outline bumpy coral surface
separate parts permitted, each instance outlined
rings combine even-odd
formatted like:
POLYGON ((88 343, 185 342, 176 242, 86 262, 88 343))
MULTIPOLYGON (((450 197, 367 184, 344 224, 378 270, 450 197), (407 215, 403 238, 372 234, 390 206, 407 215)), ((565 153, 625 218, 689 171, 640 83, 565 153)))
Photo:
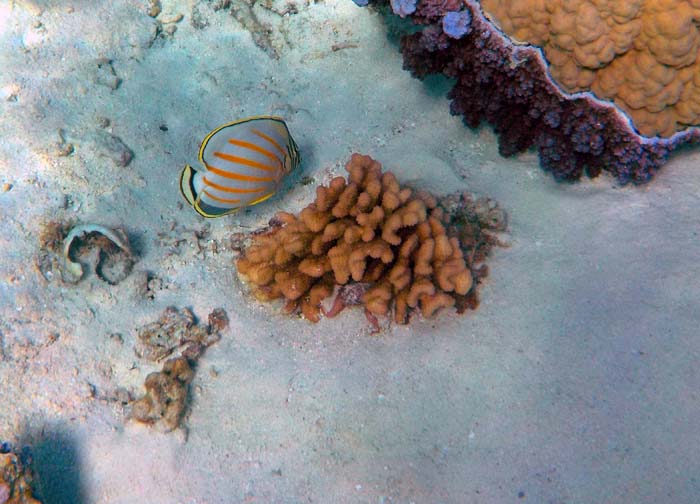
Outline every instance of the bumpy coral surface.
MULTIPOLYGON (((478 269, 473 265, 484 258, 483 252, 492 241, 482 231, 489 226, 472 217, 470 231, 461 241, 459 234, 468 222, 458 222, 457 213, 441 207, 433 196, 401 186, 392 172, 382 173, 380 164, 368 156, 354 154, 346 166, 349 178, 336 177, 326 186, 318 187, 316 199, 297 216, 282 212, 276 216, 276 225, 264 233, 254 235, 252 244, 237 262, 239 274, 251 283, 258 297, 264 300, 283 298, 287 301, 286 309, 291 312, 298 309, 309 320, 317 322, 321 315, 321 302, 341 286, 333 314, 344 304, 356 303, 364 305, 369 319, 393 313, 394 321, 406 324, 412 311, 419 311, 428 318, 442 308, 456 306, 460 312, 476 305, 475 291, 477 280, 485 274, 485 269, 478 269)), ((498 223, 492 229, 501 229, 505 218, 499 213, 498 223)))
POLYGON ((575 2, 564 0, 481 0, 483 9, 506 33, 517 41, 543 47, 553 79, 567 91, 572 92, 592 90, 597 97, 613 101, 630 115, 635 126, 643 135, 668 137, 690 125, 700 125, 700 31, 700 2, 685 0, 583 0, 575 2))
MULTIPOLYGON (((491 0, 483 3, 516 39, 528 35, 531 41, 550 45, 555 74, 572 89, 579 90, 588 85, 596 92, 620 105, 597 98, 591 93, 570 94, 549 76, 550 66, 539 48, 515 43, 484 16, 481 5, 472 0, 421 0, 411 18, 415 24, 424 25, 423 30, 402 36, 401 44, 405 67, 420 78, 432 73, 442 73, 456 81, 449 95, 452 113, 462 115, 469 126, 476 127, 484 120, 492 124, 499 137, 500 153, 506 156, 536 147, 542 166, 560 180, 572 180, 608 171, 622 183, 648 181, 679 145, 699 141, 699 128, 690 128, 669 138, 646 137, 637 132, 624 110, 640 110, 640 125, 667 124, 653 127, 670 134, 679 125, 690 124, 697 102, 694 96, 698 70, 689 82, 687 68, 696 68, 688 54, 698 55, 686 42, 695 41, 694 36, 671 30, 681 13, 688 20, 688 9, 674 10, 672 0, 641 2, 604 1, 596 2, 543 1, 491 0), (460 19, 470 19, 470 27, 457 39, 448 13, 461 12, 460 19), (648 114, 668 107, 679 120, 651 119, 648 114), (637 18, 627 23, 627 31, 611 22, 620 24, 631 15, 628 10, 636 12, 638 17, 647 12, 655 14, 644 22, 637 18), (651 32, 662 34, 672 41, 663 51, 651 32), (594 3, 602 17, 599 25, 590 21, 596 17, 589 10, 594 3), (636 66, 620 71, 620 62, 633 57, 636 66), (593 55, 601 61, 609 61, 610 72, 598 67, 593 55), (608 34, 594 39, 598 29, 608 34), (636 34, 632 26, 645 27, 636 34), (572 29, 570 36, 560 31, 572 29)), ((374 4, 386 4, 385 0, 376 0, 374 4)))

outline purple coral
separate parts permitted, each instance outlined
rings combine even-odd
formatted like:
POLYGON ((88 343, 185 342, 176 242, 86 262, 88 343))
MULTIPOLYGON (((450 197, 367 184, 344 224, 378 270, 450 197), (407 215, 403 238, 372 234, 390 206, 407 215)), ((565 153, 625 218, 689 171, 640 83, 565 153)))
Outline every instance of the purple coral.
POLYGON ((459 39, 470 32, 471 28, 471 13, 467 10, 462 10, 458 11, 450 11, 445 14, 442 20, 442 28, 445 34, 454 39, 459 39))
POLYGON ((402 18, 414 13, 416 9, 417 0, 390 0, 391 7, 394 13, 398 15, 402 18))

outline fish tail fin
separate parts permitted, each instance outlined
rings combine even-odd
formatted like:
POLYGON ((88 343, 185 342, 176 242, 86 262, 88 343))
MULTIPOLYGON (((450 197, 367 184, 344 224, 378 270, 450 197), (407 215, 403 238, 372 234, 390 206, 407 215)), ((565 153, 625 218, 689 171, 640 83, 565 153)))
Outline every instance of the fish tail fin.
POLYGON ((195 203, 197 199, 194 182, 194 178, 197 173, 188 163, 183 169, 180 178, 180 190, 182 195, 189 204, 193 207, 195 207, 195 203))

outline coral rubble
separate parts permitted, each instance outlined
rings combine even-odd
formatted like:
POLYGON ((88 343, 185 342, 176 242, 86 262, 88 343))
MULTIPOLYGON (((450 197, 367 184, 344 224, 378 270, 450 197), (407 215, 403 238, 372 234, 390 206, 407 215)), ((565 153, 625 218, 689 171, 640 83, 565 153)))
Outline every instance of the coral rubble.
POLYGON ((41 504, 41 502, 33 497, 31 486, 33 475, 27 461, 23 459, 24 457, 13 452, 5 443, 0 445, 0 504, 41 504))
POLYGON ((217 309, 209 315, 210 322, 208 326, 199 325, 195 324, 195 318, 193 313, 185 308, 180 311, 173 307, 168 307, 161 315, 157 321, 146 325, 138 329, 137 336, 139 344, 137 352, 140 356, 153 361, 158 361, 168 356, 178 347, 185 347, 191 353, 200 352, 205 348, 216 342, 220 339, 219 331, 226 327, 227 323, 225 312, 221 309, 217 309))
POLYGON ((133 419, 155 426, 163 432, 170 432, 178 427, 185 412, 187 404, 188 387, 194 376, 194 370, 186 358, 182 357, 175 357, 167 360, 164 364, 162 371, 149 374, 145 381, 146 394, 141 398, 133 402, 131 406, 131 415, 133 419))
POLYGON ((472 199, 464 196, 450 198, 445 205, 428 193, 401 186, 392 172, 382 172, 380 163, 367 156, 353 154, 346 166, 349 177, 335 177, 328 186, 318 187, 315 201, 302 210, 298 216, 282 212, 276 216, 267 232, 253 235, 251 245, 237 261, 239 275, 250 282, 257 297, 263 300, 285 299, 287 312, 300 311, 309 321, 318 322, 322 313, 322 301, 340 288, 330 315, 335 315, 345 304, 362 304, 370 320, 392 313, 394 320, 401 324, 408 323, 410 312, 419 311, 428 318, 441 309, 456 306, 460 312, 476 305, 476 285, 487 271, 477 266, 497 241, 489 231, 499 231, 505 228, 505 214, 495 206, 481 206, 481 214, 472 199))
POLYGON ((193 378, 197 361, 206 348, 220 339, 220 332, 228 326, 228 319, 224 310, 219 308, 210 313, 207 326, 197 325, 194 316, 188 308, 180 311, 169 306, 156 322, 146 325, 138 330, 139 350, 140 355, 150 360, 160 360, 170 355, 178 348, 182 348, 181 355, 166 360, 161 371, 151 373, 147 376, 144 386, 146 392, 144 396, 131 402, 131 419, 155 426, 159 431, 170 432, 179 427, 187 408, 188 388, 193 378))
POLYGON ((88 264, 97 278, 111 285, 116 285, 125 279, 131 272, 136 261, 136 257, 130 246, 127 233, 122 229, 112 229, 96 224, 81 224, 73 226, 68 222, 52 221, 44 223, 39 237, 40 249, 34 261, 36 270, 46 282, 56 279, 62 282, 73 284, 78 283, 85 275, 84 264, 88 264))
MULTIPOLYGON (((501 154, 508 156, 535 146, 543 167, 560 180, 575 180, 586 174, 593 177, 607 170, 622 183, 648 181, 678 146, 700 140, 700 84, 698 77, 698 27, 691 21, 699 16, 700 10, 684 0, 584 2, 508 0, 421 0, 410 18, 424 29, 403 36, 401 42, 405 68, 420 78, 437 72, 456 80, 449 94, 452 113, 462 115, 467 125, 475 127, 485 120, 495 126, 501 154)), ((387 4, 386 0, 376 0, 374 4, 387 4)))

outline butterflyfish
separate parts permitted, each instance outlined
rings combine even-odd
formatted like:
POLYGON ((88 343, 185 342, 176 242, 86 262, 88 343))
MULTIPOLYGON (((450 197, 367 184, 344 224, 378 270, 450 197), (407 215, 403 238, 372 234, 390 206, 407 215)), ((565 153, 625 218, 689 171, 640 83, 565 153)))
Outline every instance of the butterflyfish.
POLYGON ((271 116, 256 116, 225 124, 213 130, 202 141, 198 157, 201 167, 195 168, 187 164, 180 175, 180 191, 190 205, 202 216, 212 218, 234 213, 244 207, 261 203, 275 194, 286 175, 293 171, 301 163, 298 148, 282 118, 271 116))

